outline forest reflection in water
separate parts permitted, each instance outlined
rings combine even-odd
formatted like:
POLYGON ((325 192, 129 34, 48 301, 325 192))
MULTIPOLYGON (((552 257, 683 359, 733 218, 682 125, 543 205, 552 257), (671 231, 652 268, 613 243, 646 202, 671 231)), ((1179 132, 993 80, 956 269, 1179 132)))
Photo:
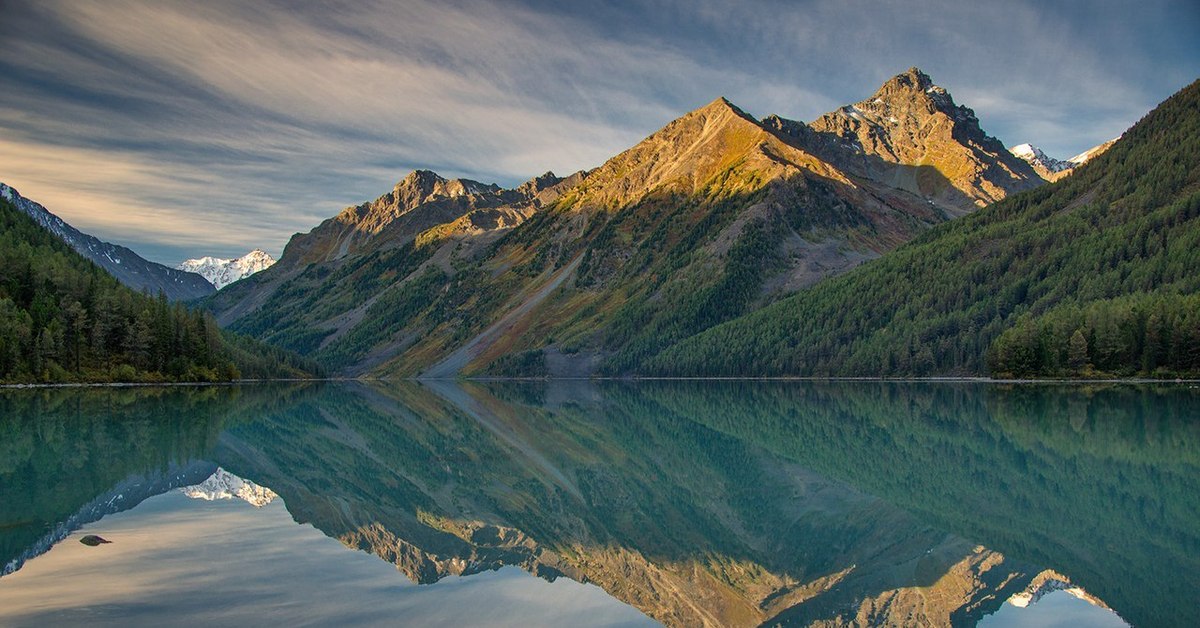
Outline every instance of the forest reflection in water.
POLYGON ((197 482, 218 467, 278 492, 293 519, 393 564, 418 584, 512 565, 549 581, 562 576, 590 584, 670 625, 836 624, 920 621, 941 625, 971 625, 1015 595, 1077 586, 1136 625, 1187 625, 1200 578, 1200 472, 1200 391, 1184 386, 1073 386, 958 383, 532 382, 401 383, 0 392, 0 560, 18 565, 56 542, 55 526, 77 527, 177 485, 197 482))

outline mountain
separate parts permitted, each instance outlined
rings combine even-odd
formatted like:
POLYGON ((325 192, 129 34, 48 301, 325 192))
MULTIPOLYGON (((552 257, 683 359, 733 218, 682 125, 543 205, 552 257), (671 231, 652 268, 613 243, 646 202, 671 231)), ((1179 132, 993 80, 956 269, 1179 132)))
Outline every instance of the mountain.
POLYGON ((221 468, 217 467, 204 481, 197 484, 182 487, 177 490, 191 498, 209 501, 239 499, 255 507, 260 508, 272 502, 277 496, 274 492, 267 488, 241 478, 221 468))
POLYGON ((1039 148, 1028 143, 1015 146, 1010 149, 1013 155, 1029 163, 1040 176, 1048 181, 1056 181, 1067 174, 1074 168, 1101 154, 1113 145, 1118 140, 1114 139, 1092 148, 1067 160, 1059 160, 1048 156, 1039 148))
POLYGON ((137 290, 155 295, 162 291, 172 301, 196 299, 211 294, 215 289, 205 278, 193 273, 170 268, 144 259, 128 248, 105 242, 79 231, 39 204, 23 197, 14 189, 0 182, 0 195, 18 209, 31 217, 40 225, 73 249, 114 276, 123 284, 137 290))
POLYGON ((178 266, 179 270, 198 274, 202 276, 218 290, 232 283, 265 269, 277 261, 267 253, 259 249, 256 249, 237 259, 225 259, 210 257, 186 260, 178 266))
MULTIPOLYGON (((955 103, 951 94, 918 68, 913 67, 889 80, 871 97, 820 116, 800 132, 800 136, 805 146, 823 158, 855 174, 915 193, 958 215, 999 200, 1014 192, 1030 189, 1041 184, 1042 180, 1026 163, 1010 154, 1000 141, 984 132, 972 109, 955 103)), ((785 129, 797 127, 773 116, 767 122, 785 129)))
POLYGON ((0 198, 0 383, 225 381, 247 377, 265 378, 303 376, 318 370, 308 362, 252 339, 221 330, 210 315, 168 302, 163 292, 156 298, 129 288, 82 255, 5 198, 0 198))
POLYGON ((506 375, 581 375, 622 372, 671 344, 879 256, 949 218, 970 212, 990 200, 1044 183, 1030 168, 981 130, 973 114, 915 68, 887 82, 872 99, 821 117, 812 126, 774 116, 760 122, 722 97, 683 116, 598 167, 561 179, 549 173, 511 190, 416 170, 375 202, 353 206, 289 242, 278 264, 223 291, 205 303, 224 325, 311 356, 342 374, 450 376, 459 373, 506 375), (893 126, 879 131, 879 119, 893 126))
POLYGON ((1116 144, 1057 183, 1014 196, 964 218, 941 225, 881 259, 728 324, 716 327, 664 351, 637 371, 657 375, 1022 375, 1200 375, 1200 225, 1200 80, 1181 90, 1138 122, 1116 144))
POLYGON ((1077 164, 1067 161, 1059 160, 1048 156, 1039 148, 1028 143, 1013 146, 1010 150, 1014 155, 1030 164, 1040 176, 1049 180, 1054 180, 1062 173, 1071 169, 1077 164))

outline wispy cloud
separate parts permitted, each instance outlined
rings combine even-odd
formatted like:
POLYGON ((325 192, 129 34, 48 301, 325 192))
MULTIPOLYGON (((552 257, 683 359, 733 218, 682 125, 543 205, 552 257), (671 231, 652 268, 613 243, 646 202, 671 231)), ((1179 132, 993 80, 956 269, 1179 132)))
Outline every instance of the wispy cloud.
POLYGON ((778 113, 804 119, 867 95, 879 82, 911 65, 920 65, 977 111, 987 129, 1009 143, 1033 141, 1064 157, 1111 137, 1198 73, 1200 10, 1185 1, 1144 4, 1135 15, 1120 3, 1045 3, 871 2, 582 2, 236 3, 171 3, 112 0, 104 2, 0 3, 0 21, 7 25, 0 56, 0 178, 83 229, 169 262, 200 254, 234 255, 255 245, 278 251, 293 231, 303 231, 349 204, 372 198, 417 166, 510 185, 550 169, 563 173, 594 166, 686 110, 724 94, 754 114, 778 113))

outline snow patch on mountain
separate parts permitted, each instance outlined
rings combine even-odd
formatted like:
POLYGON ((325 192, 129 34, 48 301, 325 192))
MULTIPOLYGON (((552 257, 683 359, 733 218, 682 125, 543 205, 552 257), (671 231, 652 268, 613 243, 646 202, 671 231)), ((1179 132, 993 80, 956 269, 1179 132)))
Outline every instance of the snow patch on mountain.
POLYGON ((1076 166, 1080 165, 1101 154, 1111 147, 1111 146, 1121 138, 1114 138, 1075 156, 1066 160, 1076 166))
POLYGON ((1021 144, 1013 147, 1009 150, 1013 155, 1027 162, 1046 179, 1056 180, 1069 171, 1100 155, 1113 145, 1119 137, 1094 147, 1067 160, 1061 160, 1048 156, 1039 148, 1029 143, 1021 144))
POLYGON ((256 249, 237 259, 224 259, 206 256, 198 259, 190 259, 180 264, 177 269, 199 274, 204 277, 218 289, 263 270, 274 264, 276 260, 267 253, 259 249, 256 249))
POLYGON ((210 477, 199 484, 178 489, 190 498, 212 501, 223 499, 240 499, 256 507, 261 507, 268 504, 276 498, 277 494, 267 488, 241 478, 226 471, 222 468, 218 467, 210 477))
POLYGON ((1047 156, 1040 148, 1028 143, 1024 143, 1011 148, 1010 151, 1013 155, 1025 161, 1036 168, 1041 168, 1053 173, 1066 171, 1078 165, 1069 161, 1060 160, 1047 156))

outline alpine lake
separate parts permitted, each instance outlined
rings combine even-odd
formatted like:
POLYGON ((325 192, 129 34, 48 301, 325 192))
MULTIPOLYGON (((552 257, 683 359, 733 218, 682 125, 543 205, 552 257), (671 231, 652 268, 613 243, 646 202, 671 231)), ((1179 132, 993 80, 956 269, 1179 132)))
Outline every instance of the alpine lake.
POLYGON ((1200 387, 1194 384, 1005 384, 976 382, 569 381, 536 382, 431 381, 0 390, 0 626, 260 625, 713 626, 792 625, 1195 626, 1200 619, 1200 387))

